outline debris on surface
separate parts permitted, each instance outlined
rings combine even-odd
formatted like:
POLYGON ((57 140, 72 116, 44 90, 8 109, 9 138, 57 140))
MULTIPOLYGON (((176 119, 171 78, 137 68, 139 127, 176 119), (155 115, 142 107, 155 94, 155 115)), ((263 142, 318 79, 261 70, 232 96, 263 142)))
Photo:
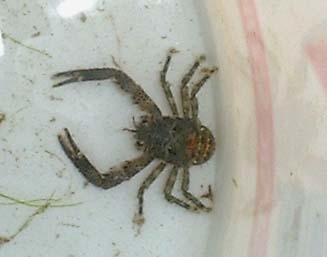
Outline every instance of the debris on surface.
POLYGON ((206 198, 210 200, 211 201, 213 201, 213 196, 212 189, 211 185, 208 185, 208 192, 202 195, 201 194, 201 198, 206 198))
POLYGON ((6 119, 6 115, 5 114, 0 112, 0 124, 6 119))
POLYGON ((63 98, 58 97, 51 95, 49 97, 51 102, 52 101, 63 101, 63 98))
POLYGON ((143 215, 139 215, 137 212, 134 216, 133 221, 133 223, 139 226, 141 226, 145 223, 145 219, 143 215))
POLYGON ((81 22, 85 23, 87 19, 87 18, 86 14, 82 12, 80 15, 80 18, 81 22))
POLYGON ((113 256, 116 257, 120 256, 121 252, 119 249, 116 249, 113 256))
POLYGON ((120 69, 121 68, 119 64, 113 55, 111 55, 111 58, 113 63, 115 67, 120 69))
POLYGON ((11 238, 5 237, 0 236, 0 246, 3 244, 7 243, 11 240, 9 239, 11 238))
POLYGON ((141 229, 144 223, 145 223, 145 219, 144 216, 139 214, 140 213, 135 213, 133 220, 133 223, 136 227, 136 232, 135 236, 136 236, 140 235, 141 231, 141 229))
POLYGON ((39 31, 37 32, 36 32, 30 36, 33 38, 37 37, 41 35, 41 32, 39 31))
POLYGON ((237 188, 238 186, 238 184, 235 178, 233 178, 232 181, 235 187, 237 188))

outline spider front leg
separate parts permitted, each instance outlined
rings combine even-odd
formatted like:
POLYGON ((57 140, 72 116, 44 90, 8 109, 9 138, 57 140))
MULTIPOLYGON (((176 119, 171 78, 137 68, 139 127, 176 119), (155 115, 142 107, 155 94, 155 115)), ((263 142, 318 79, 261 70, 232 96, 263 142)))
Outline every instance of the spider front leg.
POLYGON ((189 170, 188 168, 184 168, 183 170, 182 181, 182 192, 186 199, 187 199, 200 209, 204 211, 208 212, 212 210, 212 208, 208 207, 207 207, 197 198, 192 194, 189 191, 189 181, 190 183, 189 174, 189 170))
POLYGON ((169 82, 167 82, 166 77, 167 73, 170 63, 171 59, 173 54, 177 53, 177 50, 173 48, 171 49, 170 49, 168 54, 163 68, 161 72, 160 73, 160 79, 161 85, 163 89, 167 100, 173 115, 177 117, 178 116, 178 112, 176 103, 170 87, 171 86, 169 82))
POLYGON ((210 69, 205 69, 204 72, 205 73, 203 77, 196 83, 194 85, 191 91, 190 99, 191 111, 192 118, 196 120, 198 117, 198 101, 196 96, 199 91, 204 85, 206 82, 211 76, 214 73, 219 69, 217 68, 214 68, 210 69))
POLYGON ((183 113, 184 117, 190 117, 190 110, 191 106, 190 99, 189 90, 187 86, 187 85, 200 65, 201 62, 205 60, 205 58, 204 56, 200 56, 194 63, 190 69, 184 76, 181 82, 181 96, 183 113))
POLYGON ((58 139, 64 151, 67 156, 73 163, 80 173, 91 183, 96 186, 104 189, 108 189, 128 180, 134 176, 149 164, 153 159, 152 157, 145 153, 141 156, 130 161, 126 161, 119 166, 116 166, 110 169, 109 172, 101 174, 91 163, 88 159, 80 150, 74 141, 68 129, 65 128, 63 132, 58 135, 58 139))
POLYGON ((172 195, 172 191, 174 186, 176 182, 178 169, 175 165, 170 172, 165 187, 164 192, 166 200, 171 203, 174 203, 188 210, 192 211, 196 211, 199 209, 195 206, 191 205, 188 203, 184 201, 179 199, 172 195))
POLYGON ((122 90, 130 94, 135 104, 139 105, 142 111, 148 112, 150 114, 155 117, 161 116, 161 112, 158 107, 140 86, 133 81, 127 74, 120 70, 112 68, 98 68, 96 69, 87 69, 75 70, 63 72, 58 73, 52 76, 53 79, 62 79, 66 78, 66 79, 52 86, 55 87, 59 87, 67 84, 84 81, 90 81, 105 80, 110 79, 120 86, 122 90))

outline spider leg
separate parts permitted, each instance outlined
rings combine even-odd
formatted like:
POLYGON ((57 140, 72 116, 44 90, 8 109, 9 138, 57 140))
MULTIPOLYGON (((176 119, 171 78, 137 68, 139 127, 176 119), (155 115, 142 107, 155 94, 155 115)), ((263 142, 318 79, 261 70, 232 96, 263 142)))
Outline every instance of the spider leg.
POLYGON ((173 48, 171 50, 170 48, 168 55, 167 55, 165 63, 161 72, 160 73, 160 79, 161 85, 165 94, 167 100, 173 115, 177 117, 178 116, 178 112, 176 103, 171 90, 170 87, 171 86, 169 82, 166 79, 167 72, 169 67, 172 56, 175 53, 177 53, 177 50, 173 48))
POLYGON ((158 107, 140 86, 133 81, 127 74, 120 70, 112 68, 98 68, 94 69, 87 69, 75 70, 57 73, 52 76, 53 79, 66 79, 52 86, 55 87, 59 87, 71 83, 84 81, 88 81, 105 80, 110 79, 120 86, 122 90, 130 94, 135 104, 138 104, 142 111, 148 112, 155 117, 161 116, 161 112, 158 107))
POLYGON ((96 186, 104 189, 108 189, 128 180, 134 176, 150 163, 154 159, 146 154, 132 160, 123 162, 120 166, 116 166, 110 169, 109 172, 102 174, 95 168, 84 154, 80 150, 72 138, 69 130, 65 128, 63 132, 58 135, 58 139, 63 149, 67 156, 73 163, 80 173, 91 183, 96 186))
POLYGON ((190 183, 189 174, 189 170, 188 168, 184 168, 183 170, 182 181, 182 192, 186 199, 187 199, 193 203, 194 205, 200 209, 208 212, 212 210, 212 208, 208 207, 207 207, 197 198, 192 194, 189 191, 189 181, 190 183))
POLYGON ((184 201, 179 199, 172 195, 172 191, 174 186, 176 182, 178 167, 174 166, 170 172, 165 187, 164 192, 166 200, 171 203, 174 203, 188 210, 192 211, 196 211, 199 209, 195 206, 191 205, 188 203, 184 201))
POLYGON ((153 169, 153 170, 143 182, 138 191, 137 197, 138 199, 138 214, 141 216, 143 213, 143 208, 144 196, 145 190, 147 190, 150 186, 161 173, 164 169, 166 165, 164 162, 161 162, 157 167, 153 169))
POLYGON ((181 82, 181 88, 180 88, 182 104, 183 113, 184 117, 189 117, 190 115, 190 110, 191 106, 190 101, 189 90, 187 86, 187 85, 198 68, 201 62, 205 60, 205 58, 204 56, 200 56, 194 63, 187 73, 184 76, 181 82))
POLYGON ((207 69, 204 71, 205 73, 203 77, 196 83, 194 85, 191 91, 190 99, 191 103, 191 105, 192 111, 191 109, 192 117, 193 119, 197 119, 198 115, 198 101, 196 96, 199 91, 204 85, 206 82, 211 76, 214 73, 218 70, 217 68, 213 68, 211 69, 207 69))

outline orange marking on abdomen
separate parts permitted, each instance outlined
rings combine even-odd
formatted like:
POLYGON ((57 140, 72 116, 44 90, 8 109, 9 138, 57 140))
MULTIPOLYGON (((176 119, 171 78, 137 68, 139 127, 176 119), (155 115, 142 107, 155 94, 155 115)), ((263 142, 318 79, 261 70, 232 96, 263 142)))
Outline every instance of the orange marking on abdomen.
POLYGON ((192 134, 192 136, 191 134, 187 141, 187 150, 191 152, 192 153, 194 153, 197 147, 197 139, 196 134, 192 134))

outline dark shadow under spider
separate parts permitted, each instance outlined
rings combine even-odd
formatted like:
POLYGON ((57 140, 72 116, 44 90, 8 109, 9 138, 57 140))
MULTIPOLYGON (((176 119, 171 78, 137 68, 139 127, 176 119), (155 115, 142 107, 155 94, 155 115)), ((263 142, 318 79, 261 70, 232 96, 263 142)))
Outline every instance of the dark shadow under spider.
POLYGON ((52 87, 58 87, 74 82, 106 80, 110 79, 124 91, 131 95, 134 103, 147 114, 141 117, 140 121, 133 121, 135 129, 130 130, 136 139, 136 147, 143 151, 142 155, 132 160, 126 161, 119 165, 111 168, 105 173, 100 173, 80 150, 74 141, 67 127, 58 136, 59 141, 66 155, 89 182, 98 187, 108 189, 132 178, 155 159, 159 159, 160 163, 156 166, 144 181, 138 191, 138 215, 143 219, 143 203, 144 193, 154 181, 163 171, 168 163, 172 165, 164 190, 165 197, 170 203, 174 203, 188 210, 195 211, 199 210, 210 211, 210 207, 205 206, 199 199, 189 192, 189 166, 201 164, 209 160, 215 150, 215 141, 211 132, 207 127, 203 126, 198 118, 198 105, 197 94, 204 84, 217 69, 215 68, 201 70, 204 74, 200 80, 194 83, 193 87, 189 89, 188 84, 201 63, 206 58, 202 56, 196 59, 192 66, 182 79, 180 89, 182 104, 182 115, 179 115, 176 103, 172 94, 169 83, 166 78, 172 55, 178 51, 171 49, 168 54, 160 75, 160 82, 173 116, 163 116, 159 108, 140 86, 133 81, 128 75, 121 70, 113 68, 103 68, 75 70, 57 73, 52 78, 57 79, 65 79, 52 87), (186 200, 179 199, 171 194, 180 170, 182 171, 182 181, 181 190, 186 200))

